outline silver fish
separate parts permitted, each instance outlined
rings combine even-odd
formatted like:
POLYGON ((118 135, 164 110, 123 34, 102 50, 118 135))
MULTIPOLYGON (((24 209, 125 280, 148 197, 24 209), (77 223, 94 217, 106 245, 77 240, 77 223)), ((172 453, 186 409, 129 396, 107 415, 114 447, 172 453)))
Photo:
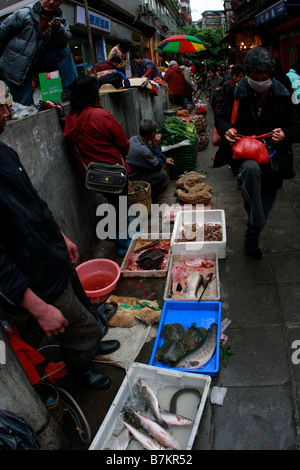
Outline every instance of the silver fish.
POLYGON ((128 423, 124 422, 124 424, 129 431, 133 437, 135 439, 142 444, 143 447, 148 450, 164 450, 164 447, 154 439, 142 432, 132 426, 128 423))
POLYGON ((201 273, 200 272, 196 272, 189 275, 186 282, 187 284, 187 290, 186 299, 196 299, 197 297, 197 293, 198 289, 202 283, 203 281, 203 277, 201 273))
POLYGON ((177 414, 169 412, 165 411, 167 412, 162 412, 161 415, 166 423, 170 426, 185 426, 192 425, 194 424, 194 420, 185 417, 177 414))
POLYGON ((131 439, 130 433, 128 428, 126 426, 117 436, 113 436, 113 442, 111 446, 110 445, 109 450, 126 450, 128 446, 131 439))
POLYGON ((208 330, 206 338, 200 345, 199 347, 191 351, 185 355, 178 361, 173 366, 177 368, 192 369, 198 369, 203 367, 213 356, 215 352, 217 343, 217 324, 213 323, 208 330))
POLYGON ((160 407, 158 400, 156 396, 149 386, 141 379, 139 378, 138 380, 140 387, 142 397, 148 406, 151 410, 155 419, 163 428, 168 429, 169 426, 165 422, 161 416, 161 412, 160 407))
POLYGON ((147 417, 138 413, 134 411, 134 413, 138 418, 143 429, 149 434, 158 442, 162 445, 167 448, 171 448, 177 450, 181 450, 180 444, 178 442, 167 430, 162 428, 159 424, 153 421, 147 417))

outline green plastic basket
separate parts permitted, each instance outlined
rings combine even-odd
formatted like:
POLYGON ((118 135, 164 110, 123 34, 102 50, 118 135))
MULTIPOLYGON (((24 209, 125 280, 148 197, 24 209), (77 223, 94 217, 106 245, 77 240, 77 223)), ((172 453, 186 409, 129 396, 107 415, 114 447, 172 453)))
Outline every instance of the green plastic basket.
POLYGON ((196 138, 190 145, 186 145, 165 151, 164 153, 167 157, 171 157, 174 161, 174 165, 170 165, 170 179, 177 179, 181 174, 185 172, 194 170, 196 166, 197 161, 198 145, 198 138, 196 138))

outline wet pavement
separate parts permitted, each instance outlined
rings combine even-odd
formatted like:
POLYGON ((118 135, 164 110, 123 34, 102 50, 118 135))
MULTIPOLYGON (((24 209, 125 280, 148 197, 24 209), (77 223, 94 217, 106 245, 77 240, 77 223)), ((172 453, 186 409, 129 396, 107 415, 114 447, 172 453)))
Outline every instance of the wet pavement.
MULTIPOLYGON (((278 200, 262 235, 263 258, 259 260, 250 259, 244 252, 244 236, 246 220, 241 193, 237 188, 235 179, 227 166, 219 169, 212 169, 212 159, 216 150, 212 145, 212 113, 208 107, 208 125, 209 143, 206 149, 199 152, 197 170, 205 172, 206 181, 212 188, 211 209, 225 209, 227 232, 227 258, 219 261, 219 269, 222 309, 222 320, 228 318, 231 322, 225 333, 228 337, 227 344, 233 354, 226 364, 221 360, 219 372, 212 378, 211 386, 227 387, 227 391, 223 405, 212 405, 208 396, 194 445, 193 450, 289 450, 299 449, 299 440, 300 344, 300 144, 294 146, 296 178, 284 182, 283 188, 278 194, 278 200)), ((111 366, 95 363, 95 367, 111 377, 113 384, 107 391, 90 391, 65 376, 56 385, 70 392, 80 406, 90 426, 92 440, 106 415, 125 376, 124 370, 111 366)), ((162 307, 165 278, 138 279, 145 287, 146 297, 155 291, 155 297, 162 307)), ((65 416, 62 426, 74 450, 88 449, 90 443, 82 443, 71 419, 65 416)), ((141 293, 137 284, 129 283, 127 278, 121 278, 114 294, 140 297, 141 293)), ((109 242, 101 242, 94 255, 117 260, 120 265, 122 259, 116 257, 114 245, 109 242)), ((160 202, 171 204, 177 202, 174 193, 175 181, 171 181, 168 188, 160 196, 160 202)), ((144 345, 135 362, 149 363, 154 339, 144 345)))

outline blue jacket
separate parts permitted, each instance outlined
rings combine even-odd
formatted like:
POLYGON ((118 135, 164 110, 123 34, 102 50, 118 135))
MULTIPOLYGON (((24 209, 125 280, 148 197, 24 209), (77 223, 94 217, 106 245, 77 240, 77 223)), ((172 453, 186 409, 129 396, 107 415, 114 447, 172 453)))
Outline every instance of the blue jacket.
POLYGON ((30 180, 15 151, 0 141, 0 282, 0 303, 16 305, 22 301, 27 286, 45 302, 49 302, 62 293, 66 286, 69 278, 70 266, 68 251, 63 237, 46 203, 39 197, 30 180))
POLYGON ((160 170, 163 164, 166 160, 166 156, 162 152, 160 146, 156 146, 150 147, 144 139, 139 135, 130 138, 130 147, 129 152, 126 158, 126 161, 130 167, 129 179, 133 180, 137 177, 143 173, 152 173, 160 170))
POLYGON ((155 64, 149 59, 145 59, 145 57, 142 61, 141 65, 135 65, 138 77, 143 77, 145 74, 151 79, 158 77, 162 77, 161 76, 155 64), (153 73, 150 77, 147 73, 148 69, 153 69, 153 73))

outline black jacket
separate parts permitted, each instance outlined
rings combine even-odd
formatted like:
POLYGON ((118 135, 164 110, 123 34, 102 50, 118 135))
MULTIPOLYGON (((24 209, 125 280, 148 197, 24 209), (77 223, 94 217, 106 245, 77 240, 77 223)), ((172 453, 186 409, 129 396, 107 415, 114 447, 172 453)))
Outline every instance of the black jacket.
POLYGON ((46 203, 39 196, 33 186, 16 152, 0 141, 0 299, 2 305, 8 303, 16 306, 22 299, 27 287, 31 288, 43 301, 49 302, 59 295, 65 289, 69 276, 70 263, 67 248, 63 237, 46 203))
MULTIPOLYGON (((242 160, 232 160, 232 147, 227 141, 224 136, 227 130, 233 127, 237 129, 238 134, 245 135, 261 135, 270 132, 276 128, 282 128, 286 137, 284 141, 275 146, 278 155, 287 156, 291 151, 291 145, 299 139, 300 129, 300 122, 298 118, 288 90, 277 80, 273 78, 270 91, 264 103, 260 117, 257 113, 256 98, 254 92, 248 83, 247 78, 245 78, 239 82, 238 86, 230 87, 220 111, 215 117, 215 125, 219 134, 223 138, 214 160, 214 167, 220 167, 226 164, 231 165, 234 174, 238 174, 237 173, 242 160), (231 126, 231 117, 232 109, 235 97, 239 97, 239 105, 237 117, 235 124, 231 126)), ((265 177, 268 178, 269 186, 279 188, 282 184, 282 177, 275 175, 271 172, 270 163, 263 168, 265 177)))

